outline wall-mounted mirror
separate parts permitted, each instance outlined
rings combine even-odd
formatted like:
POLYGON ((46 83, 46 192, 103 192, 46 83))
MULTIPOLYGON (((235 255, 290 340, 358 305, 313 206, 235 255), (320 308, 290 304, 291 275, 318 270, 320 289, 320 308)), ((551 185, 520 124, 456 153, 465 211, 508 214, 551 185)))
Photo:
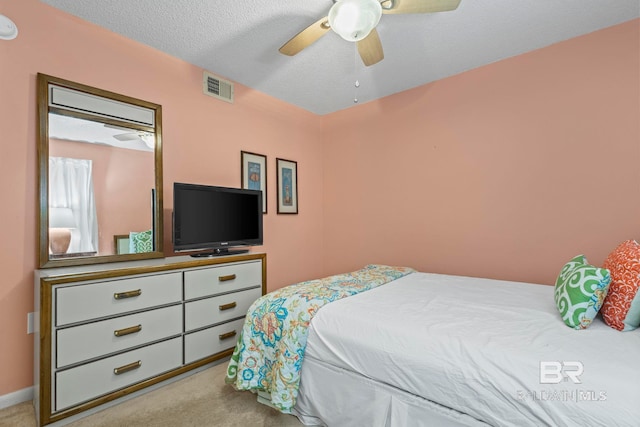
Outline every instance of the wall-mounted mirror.
POLYGON ((160 105, 38 73, 39 173, 39 266, 43 268, 163 257, 161 109, 160 105))

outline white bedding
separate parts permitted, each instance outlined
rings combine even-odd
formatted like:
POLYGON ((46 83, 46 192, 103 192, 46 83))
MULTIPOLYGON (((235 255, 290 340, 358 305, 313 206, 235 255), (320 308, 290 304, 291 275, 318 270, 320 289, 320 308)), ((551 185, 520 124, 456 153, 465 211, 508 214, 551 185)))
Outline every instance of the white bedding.
MULTIPOLYGON (((640 331, 620 332, 607 327, 598 317, 587 330, 574 330, 564 325, 553 303, 553 287, 549 286, 423 273, 413 273, 381 287, 328 304, 318 311, 311 323, 305 358, 315 359, 330 367, 358 373, 377 382, 409 393, 495 426, 581 425, 586 426, 640 426, 640 331), (581 362, 584 369, 577 384, 568 378, 558 384, 540 383, 540 362, 581 362)), ((314 396, 301 396, 301 402, 313 400, 314 396)), ((304 363, 301 390, 305 388, 304 363)), ((333 408, 315 408, 320 412, 333 408)))

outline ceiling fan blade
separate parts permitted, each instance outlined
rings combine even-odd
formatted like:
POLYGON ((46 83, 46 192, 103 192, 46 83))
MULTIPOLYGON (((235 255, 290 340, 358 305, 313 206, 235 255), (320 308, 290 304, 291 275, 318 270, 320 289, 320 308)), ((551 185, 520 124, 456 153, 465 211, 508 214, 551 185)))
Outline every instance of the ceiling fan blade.
POLYGON ((381 0, 382 12, 384 14, 406 14, 427 13, 440 12, 454 10, 457 8, 461 0, 381 0))
POLYGON ((358 51, 365 65, 370 66, 377 63, 383 59, 384 55, 382 45, 377 30, 374 28, 367 37, 357 42, 358 51))
POLYGON ((330 28, 327 17, 323 17, 300 32, 281 47, 279 50, 283 54, 291 56, 295 55, 316 41, 325 34, 330 28))
POLYGON ((113 135, 113 139, 114 138, 120 141, 126 141, 135 140, 139 139, 139 134, 136 132, 129 132, 131 133, 126 133, 113 135))

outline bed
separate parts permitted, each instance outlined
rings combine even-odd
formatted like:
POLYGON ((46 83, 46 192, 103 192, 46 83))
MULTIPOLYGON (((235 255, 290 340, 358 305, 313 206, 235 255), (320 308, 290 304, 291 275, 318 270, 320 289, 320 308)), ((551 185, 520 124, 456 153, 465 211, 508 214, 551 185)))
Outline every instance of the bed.
MULTIPOLYGON (((253 345, 252 351, 259 352, 255 341, 246 341, 248 332, 244 330, 229 366, 228 381, 238 388, 259 391, 263 400, 276 401, 275 408, 296 415, 305 425, 350 426, 538 426, 542 425, 561 426, 639 426, 640 419, 640 331, 618 332, 596 318, 587 330, 574 330, 564 325, 555 306, 552 286, 425 273, 406 269, 382 283, 315 307, 309 320, 298 316, 298 324, 307 322, 304 344, 294 349, 290 343, 275 349, 273 359, 260 360, 256 353, 247 355, 246 360, 260 373, 261 381, 243 385, 243 354, 253 345), (278 397, 289 393, 294 395, 288 407, 278 403, 278 397), (278 376, 285 378, 285 387, 277 389, 272 386, 278 376), (285 355, 293 365, 283 364, 277 353, 285 355)), ((256 327, 256 319, 266 319, 249 312, 245 327, 256 327)))

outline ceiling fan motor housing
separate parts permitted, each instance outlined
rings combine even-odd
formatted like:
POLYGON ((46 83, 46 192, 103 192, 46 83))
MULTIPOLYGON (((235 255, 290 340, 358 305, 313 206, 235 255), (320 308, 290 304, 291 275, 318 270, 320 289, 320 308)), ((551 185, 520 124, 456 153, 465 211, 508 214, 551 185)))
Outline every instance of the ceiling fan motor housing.
POLYGON ((382 14, 382 8, 378 0, 340 0, 331 7, 328 16, 329 23, 332 29, 344 39, 353 42, 361 40, 367 37, 371 31, 378 23, 382 14))

